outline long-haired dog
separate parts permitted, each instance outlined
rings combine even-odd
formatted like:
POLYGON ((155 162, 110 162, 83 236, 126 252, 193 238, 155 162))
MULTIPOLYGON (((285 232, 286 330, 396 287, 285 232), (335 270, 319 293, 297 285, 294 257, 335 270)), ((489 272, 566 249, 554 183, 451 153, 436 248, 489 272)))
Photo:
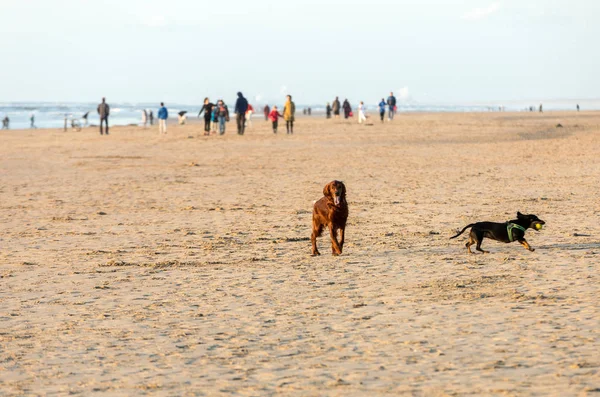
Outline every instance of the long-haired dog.
POLYGON ((312 256, 320 255, 317 247, 316 240, 321 234, 325 226, 329 228, 332 244, 332 254, 335 256, 342 254, 344 242, 346 222, 348 217, 348 205, 346 199, 346 187, 342 182, 335 180, 326 185, 323 190, 324 197, 315 202, 313 210, 311 242, 312 242, 312 256), (340 240, 338 243, 337 234, 339 229, 340 240))

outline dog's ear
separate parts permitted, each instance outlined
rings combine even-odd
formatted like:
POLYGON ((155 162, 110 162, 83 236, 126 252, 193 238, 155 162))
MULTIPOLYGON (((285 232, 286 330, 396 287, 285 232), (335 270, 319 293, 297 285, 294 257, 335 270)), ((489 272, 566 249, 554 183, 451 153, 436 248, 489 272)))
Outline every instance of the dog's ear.
POLYGON ((331 190, 331 184, 333 183, 329 182, 331 183, 326 184, 324 188, 323 189, 323 195, 326 197, 331 197, 330 188, 331 190))
POLYGON ((342 187, 342 193, 341 195, 344 200, 346 197, 346 188, 344 183, 343 182, 339 182, 342 187))
POLYGON ((524 218, 523 214, 522 214, 519 212, 517 212, 517 218, 519 219, 524 218))

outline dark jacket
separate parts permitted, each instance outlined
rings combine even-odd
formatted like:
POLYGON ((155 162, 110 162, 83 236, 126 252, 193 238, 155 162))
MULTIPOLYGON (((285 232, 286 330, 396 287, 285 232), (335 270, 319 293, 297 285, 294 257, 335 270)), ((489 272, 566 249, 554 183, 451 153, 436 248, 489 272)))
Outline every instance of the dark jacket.
POLYGON ((110 110, 110 108, 108 104, 104 102, 103 102, 99 104, 97 109, 98 113, 100 116, 100 118, 104 118, 109 116, 110 110))
POLYGON ((396 106, 396 100, 395 96, 389 96, 387 100, 387 104, 393 109, 394 106, 396 106))
POLYGON ((235 104, 234 113, 239 114, 245 114, 248 108, 248 102, 241 92, 238 92, 238 98, 235 104))
POLYGON ((212 111, 215 104, 214 104, 210 102, 208 104, 204 104, 200 111, 198 115, 199 118, 203 112, 205 113, 205 117, 206 119, 210 119, 212 115, 212 111))

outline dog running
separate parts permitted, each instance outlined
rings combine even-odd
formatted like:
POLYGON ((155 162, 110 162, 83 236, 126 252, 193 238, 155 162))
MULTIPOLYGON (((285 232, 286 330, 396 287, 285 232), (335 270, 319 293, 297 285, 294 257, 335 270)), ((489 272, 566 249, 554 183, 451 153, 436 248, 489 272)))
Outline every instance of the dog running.
POLYGON ((486 222, 479 222, 470 224, 466 226, 457 234, 449 238, 453 239, 461 235, 464 231, 470 227, 469 241, 465 244, 468 252, 472 254, 471 245, 476 244, 476 250, 486 254, 490 252, 481 249, 481 243, 485 237, 498 241, 506 243, 517 241, 531 252, 535 251, 524 238, 526 230, 530 228, 540 231, 545 222, 532 214, 524 215, 517 211, 517 218, 504 223, 486 222))
POLYGON ((346 222, 348 217, 348 205, 346 199, 346 188, 343 182, 335 180, 326 185, 323 190, 324 197, 315 202, 313 209, 312 228, 311 240, 312 244, 312 256, 320 255, 317 246, 316 240, 321 234, 324 227, 328 227, 330 232, 332 247, 332 255, 337 256, 342 254, 344 242, 346 222), (340 240, 338 243, 337 234, 339 229, 340 240))

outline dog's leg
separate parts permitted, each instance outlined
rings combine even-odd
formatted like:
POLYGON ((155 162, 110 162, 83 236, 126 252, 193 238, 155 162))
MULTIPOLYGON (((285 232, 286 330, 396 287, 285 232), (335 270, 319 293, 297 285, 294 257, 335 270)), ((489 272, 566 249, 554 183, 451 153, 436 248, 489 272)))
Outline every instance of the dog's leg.
POLYGON ((317 237, 319 234, 319 227, 317 227, 313 222, 313 228, 311 236, 312 250, 312 256, 316 256, 320 254, 317 247, 317 237))
POLYGON ((535 250, 535 249, 531 247, 527 241, 523 238, 523 239, 518 240, 521 245, 522 245, 528 250, 532 252, 536 251, 535 250))
POLYGON ((341 228, 340 229, 340 253, 342 252, 344 243, 345 233, 345 228, 343 227, 341 228))
POLYGON ((470 237, 469 236, 469 240, 465 245, 467 249, 469 254, 473 254, 470 247, 476 242, 470 237))
POLYGON ((332 245, 332 255, 337 256, 341 254, 342 253, 337 240, 337 230, 330 224, 329 228, 330 230, 330 234, 332 245))
POLYGON ((485 254, 485 253, 489 253, 489 251, 484 251, 486 250, 481 249, 481 244, 484 237, 483 233, 481 232, 475 232, 476 248, 476 250, 481 252, 485 254))

